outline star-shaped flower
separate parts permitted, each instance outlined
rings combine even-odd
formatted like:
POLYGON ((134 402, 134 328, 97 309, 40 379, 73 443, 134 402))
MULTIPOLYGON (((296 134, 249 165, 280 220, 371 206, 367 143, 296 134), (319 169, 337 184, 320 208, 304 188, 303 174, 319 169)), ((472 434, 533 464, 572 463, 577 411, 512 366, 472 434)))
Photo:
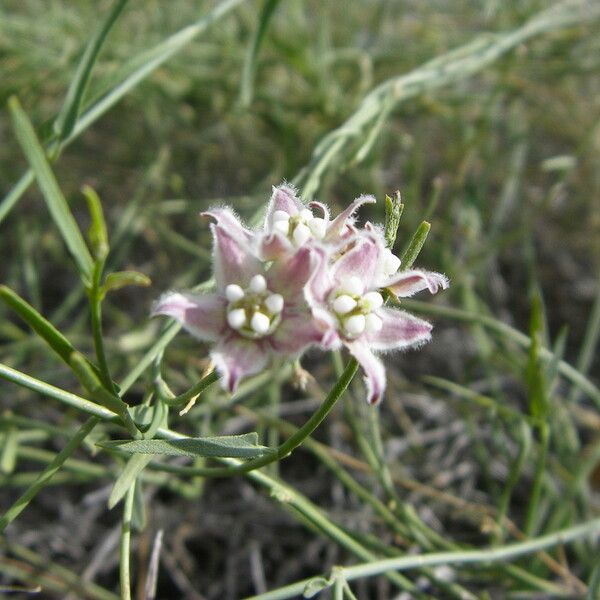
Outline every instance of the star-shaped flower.
POLYGON ((399 262, 393 261, 373 229, 356 236, 348 242, 347 248, 337 259, 322 249, 320 253, 321 267, 316 270, 309 283, 307 297, 315 319, 324 332, 322 345, 335 350, 344 344, 364 369, 369 404, 376 404, 381 401, 386 385, 385 367, 376 354, 421 345, 430 339, 431 325, 427 322, 398 309, 386 307, 380 288, 388 288, 399 297, 407 297, 426 288, 432 293, 449 286, 447 278, 441 274, 418 270, 409 270, 391 273, 398 268, 399 262))
POLYGON ((252 232, 244 227, 229 209, 216 209, 204 214, 216 220, 212 225, 215 292, 203 294, 172 292, 164 294, 154 307, 153 314, 169 316, 179 321, 188 332, 202 340, 215 343, 209 354, 222 378, 223 387, 233 392, 242 378, 262 371, 274 357, 295 358, 311 345, 320 342, 322 333, 313 320, 304 296, 304 288, 319 263, 310 248, 305 247, 287 254, 269 268, 253 251, 252 232))

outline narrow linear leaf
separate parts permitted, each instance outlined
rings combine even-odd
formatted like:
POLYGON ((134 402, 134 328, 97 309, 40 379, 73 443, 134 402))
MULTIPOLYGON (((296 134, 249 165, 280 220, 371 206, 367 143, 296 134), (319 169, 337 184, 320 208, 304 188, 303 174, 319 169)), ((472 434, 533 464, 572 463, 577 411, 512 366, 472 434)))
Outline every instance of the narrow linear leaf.
POLYGON ((136 454, 130 457, 115 483, 111 492, 108 502, 108 508, 111 509, 115 507, 135 483, 138 476, 152 459, 152 455, 140 454, 136 454))
POLYGON ((38 335, 60 356, 62 360, 68 363, 70 355, 76 350, 66 337, 59 331, 46 319, 29 304, 11 289, 4 285, 0 285, 0 298, 38 335))
POLYGON ((405 270, 411 267, 418 256, 427 238, 431 225, 427 221, 423 221, 419 226, 408 244, 401 257, 401 269, 405 270))
MULTIPOLYGON (((24 322, 39 336, 47 343, 50 347, 67 365, 71 366, 71 359, 73 354, 78 352, 71 343, 51 322, 46 319, 28 303, 11 289, 4 285, 0 285, 0 299, 4 301, 11 309, 15 311, 24 322)), ((80 355, 86 362, 89 369, 90 368, 97 378, 100 370, 81 355, 80 355)))
POLYGON ((93 261, 82 235, 49 165, 44 151, 38 140, 31 122, 23 110, 17 98, 13 96, 9 99, 8 103, 16 136, 23 151, 35 175, 51 215, 61 234, 76 264, 81 275, 86 282, 90 280, 93 265, 93 261))
POLYGON ((87 185, 82 188, 82 192, 86 199, 91 219, 91 224, 88 233, 88 239, 95 259, 99 261, 105 260, 109 250, 109 245, 107 229, 101 202, 99 197, 93 188, 87 185))
POLYGON ((5 433, 0 436, 0 471, 4 474, 9 474, 13 473, 16 463, 16 459, 18 447, 18 430, 14 427, 10 427, 5 433))
POLYGON ((120 289, 127 286, 139 286, 146 287, 152 284, 149 277, 142 273, 135 271, 117 271, 109 274, 106 278, 102 288, 103 293, 120 289))
POLYGON ((386 195, 385 200, 385 221, 384 232, 387 249, 393 250, 401 217, 404 209, 404 204, 402 203, 400 191, 396 191, 394 198, 386 195))
POLYGON ((254 432, 249 434, 229 436, 219 436, 203 438, 185 438, 173 440, 119 440, 99 443, 98 445, 107 449, 117 449, 132 453, 175 456, 208 457, 253 458, 276 452, 275 450, 264 446, 258 446, 258 434, 254 432))
POLYGON ((594 600, 600 597, 600 561, 596 561, 596 564, 592 572, 588 585, 588 592, 586 596, 586 600, 594 600))
POLYGON ((147 522, 146 510, 142 482, 138 477, 134 483, 135 488, 134 493, 132 512, 131 523, 132 528, 137 532, 141 532, 145 529, 147 522))
POLYGON ((542 361, 540 356, 542 345, 544 322, 542 302, 539 292, 535 292, 532 298, 531 306, 530 329, 530 335, 531 341, 528 354, 528 361, 526 369, 526 378, 529 395, 529 406, 530 414, 537 418, 546 418, 548 407, 546 388, 545 374, 542 361))
POLYGON ((564 325, 559 331, 552 349, 553 356, 546 366, 545 371, 547 390, 548 394, 555 383, 559 373, 559 364, 564 357, 569 329, 567 325, 564 325))
POLYGON ((247 107, 251 104, 253 96, 254 80, 258 54, 270 22, 280 0, 264 0, 257 27, 245 59, 241 79, 240 102, 243 107, 247 107))
POLYGON ((79 114, 81 103, 94 65, 105 40, 112 27, 121 13, 128 0, 117 0, 96 32, 90 40, 82 56, 68 90, 62 108, 55 121, 54 126, 55 133, 60 141, 68 137, 72 132, 79 114))

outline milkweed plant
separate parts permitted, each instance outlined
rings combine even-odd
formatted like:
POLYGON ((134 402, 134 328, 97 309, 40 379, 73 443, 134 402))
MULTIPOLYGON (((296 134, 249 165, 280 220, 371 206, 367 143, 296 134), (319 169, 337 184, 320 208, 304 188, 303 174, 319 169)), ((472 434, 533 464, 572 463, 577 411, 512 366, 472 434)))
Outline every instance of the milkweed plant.
POLYGON ((333 219, 326 205, 319 202, 302 203, 290 185, 274 187, 262 227, 255 230, 246 228, 230 208, 215 208, 201 214, 211 220, 215 292, 200 294, 175 291, 165 293, 154 306, 153 314, 175 318, 192 335, 212 344, 210 355, 219 375, 222 387, 230 392, 235 391, 242 378, 262 372, 276 359, 296 360, 311 347, 332 351, 345 346, 363 369, 369 404, 377 404, 382 400, 386 385, 385 367, 377 354, 419 346, 431 339, 431 324, 399 309, 385 306, 384 293, 401 298, 426 290, 433 294, 448 287, 448 279, 440 273, 414 269, 399 270, 402 262, 386 245, 384 227, 367 222, 363 227, 357 226, 355 214, 361 205, 376 202, 373 196, 360 196, 333 219))

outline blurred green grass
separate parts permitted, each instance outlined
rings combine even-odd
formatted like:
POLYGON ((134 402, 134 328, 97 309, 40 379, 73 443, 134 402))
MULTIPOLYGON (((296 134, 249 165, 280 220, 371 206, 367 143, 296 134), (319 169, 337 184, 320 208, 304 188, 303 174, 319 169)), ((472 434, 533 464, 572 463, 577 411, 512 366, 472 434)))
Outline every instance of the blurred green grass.
MULTIPOLYGON (((153 73, 73 143, 54 164, 55 174, 81 226, 89 226, 80 186, 93 185, 102 199, 113 244, 112 265, 140 271, 152 277, 152 288, 121 290, 104 304, 106 343, 113 370, 121 376, 137 364, 158 334, 158 324, 147 321, 150 304, 163 289, 195 285, 209 276, 209 234, 196 213, 212 203, 229 203, 249 219, 268 197, 272 185, 294 177, 310 160, 317 143, 351 116, 367 93, 380 83, 407 72, 485 32, 512 31, 552 2, 372 2, 325 3, 294 0, 278 5, 259 53, 252 102, 246 108, 240 104, 240 75, 257 22, 259 3, 246 2, 153 73)), ((540 290, 545 314, 540 337, 552 348, 563 326, 569 327, 564 356, 571 364, 584 363, 583 349, 599 326, 590 315, 598 292, 600 245, 600 132, 599 21, 590 21, 534 38, 468 79, 422 94, 396 108, 382 126, 371 150, 362 162, 334 164, 319 183, 317 197, 338 208, 364 191, 382 197, 400 188, 406 207, 397 243, 400 249, 423 217, 432 222, 432 231, 418 263, 448 273, 454 285, 439 302, 499 319, 525 332, 529 329, 532 290, 540 290)), ((393 360, 394 386, 383 408, 382 437, 390 472, 477 504, 499 506, 506 491, 512 466, 523 441, 513 421, 498 418, 501 411, 475 410, 459 389, 448 393, 420 381, 421 375, 439 376, 523 413, 528 411, 527 353, 479 325, 462 326, 438 317, 431 346, 393 360), (430 431, 438 431, 440 442, 425 442, 430 431)), ((0 104, 16 93, 43 139, 47 140, 82 51, 109 2, 8 1, 0 5, 0 104)), ((33 185, 0 226, 1 279, 32 303, 83 350, 92 350, 84 301, 58 232, 51 225, 39 192, 33 185)), ((587 479, 597 455, 598 419, 590 401, 547 373, 552 408, 549 456, 544 468, 544 492, 535 531, 550 531, 597 513, 596 481, 587 479), (574 410, 567 401, 582 400, 574 410)), ((129 3, 101 52, 86 99, 107 88, 125 62, 204 14, 213 3, 147 1, 129 3)), ((56 385, 75 385, 47 356, 44 347, 1 312, 2 361, 56 385)), ((403 495, 438 532, 463 542, 485 540, 480 521, 467 530, 448 505, 414 491, 403 495)), ((200 374, 205 354, 195 341, 180 335, 167 351, 168 379, 183 389, 200 374)), ((227 399, 217 394, 178 423, 182 430, 204 433, 235 427, 237 417, 227 399)), ((0 196, 7 194, 27 167, 14 138, 7 111, 0 112, 0 196)), ((289 481, 335 511, 365 512, 359 504, 349 507, 312 482, 299 459, 281 467, 289 481)), ((509 495, 508 515, 522 526, 537 454, 535 442, 509 495)), ((29 395, 3 385, 3 408, 28 415, 59 423, 65 418, 54 404, 39 410, 29 395)), ((356 441, 349 432, 350 415, 338 415, 323 435, 326 442, 359 456, 360 439, 373 434, 355 429, 356 441)), ((581 546, 572 557, 574 571, 586 581, 595 562, 581 546)), ((308 362, 323 387, 333 377, 318 355, 308 362)), ((205 507, 221 493, 235 495, 237 480, 221 486, 209 486, 205 507)), ((325 569, 307 559, 291 572, 297 577, 325 569)), ((330 544, 327 565, 348 559, 330 544)), ((600 365, 592 347, 586 369, 594 376, 600 365)), ((268 587, 289 581, 278 566, 268 587)), ((269 402, 263 391, 249 402, 254 409, 269 402)), ((237 597, 217 587, 209 597, 237 597)), ((132 392, 141 399, 148 376, 132 392)), ((382 220, 382 203, 367 216, 382 220)), ((225 558, 212 567, 213 584, 225 558)), ((544 566, 535 565, 532 571, 545 578, 544 566)), ((296 553, 306 539, 297 533, 296 553)), ((286 399, 299 395, 286 389, 286 399)))

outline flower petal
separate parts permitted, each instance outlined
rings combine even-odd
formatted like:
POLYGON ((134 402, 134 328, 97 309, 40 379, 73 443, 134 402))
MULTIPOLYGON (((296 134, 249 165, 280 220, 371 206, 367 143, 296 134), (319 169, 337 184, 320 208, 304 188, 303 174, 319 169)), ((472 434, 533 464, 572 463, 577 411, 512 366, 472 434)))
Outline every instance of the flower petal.
POLYGON ((170 292, 163 295, 153 307, 152 315, 165 315, 173 318, 182 324, 185 329, 193 335, 205 341, 216 341, 222 336, 225 326, 225 300, 217 294, 190 294, 175 292, 170 292))
POLYGON ((253 276, 262 270, 260 260, 252 253, 248 244, 242 239, 236 237, 235 232, 230 232, 219 225, 211 224, 214 243, 214 273, 217 290, 222 291, 230 283, 244 286, 253 276))
POLYGON ((245 227, 236 215, 230 208, 224 207, 216 207, 207 211, 200 213, 202 217, 212 218, 218 226, 222 227, 235 237, 239 239, 250 240, 252 236, 252 231, 245 227))
POLYGON ((397 297, 409 297, 427 288, 434 295, 440 289, 447 289, 449 286, 448 278, 444 275, 439 273, 420 270, 406 270, 398 273, 381 286, 390 289, 397 297))
POLYGON ((382 327, 379 331, 365 334, 365 338, 370 348, 377 351, 383 351, 406 348, 413 346, 417 346, 430 340, 430 334, 432 327, 430 323, 400 310, 382 307, 374 313, 382 319, 382 327))
POLYGON ((259 245, 259 254, 263 260, 268 261, 275 260, 293 251, 294 247, 287 237, 276 231, 272 233, 264 235, 260 238, 259 245))
POLYGON ((324 204, 320 202, 316 201, 312 201, 307 205, 311 208, 317 208, 322 212, 323 218, 327 224, 329 224, 330 218, 330 213, 328 207, 324 204))
POLYGON ((259 373, 264 369, 268 361, 268 353, 263 343, 245 339, 235 334, 231 334, 221 341, 210 353, 216 368, 221 377, 221 386, 233 394, 242 378, 259 373))
POLYGON ((334 279, 339 282, 349 277, 354 276, 358 277, 362 282, 365 289, 370 289, 376 270, 379 252, 379 248, 374 239, 370 236, 359 236, 353 243, 352 247, 335 262, 332 268, 332 274, 334 279))
POLYGON ((357 209, 362 205, 366 203, 375 203, 376 201, 375 197, 371 195, 362 195, 356 199, 330 223, 327 233, 327 239, 332 239, 344 234, 344 225, 352 225, 352 221, 348 222, 353 216, 357 209))
POLYGON ((330 273, 330 269, 328 268, 329 254, 323 246, 317 245, 311 246, 311 248, 315 264, 313 272, 304 290, 304 295, 309 305, 314 309, 325 303, 328 295, 332 288, 334 283, 330 273))
POLYGON ((323 330, 319 328, 313 320, 311 314, 307 310, 299 312, 290 312, 282 316, 282 320, 269 340, 274 351, 280 354, 292 357, 296 357, 303 353, 309 346, 320 344, 323 337, 323 330))
POLYGON ((272 195, 267 209, 264 227, 266 232, 271 231, 273 223, 273 214, 279 210, 287 213, 291 216, 295 215, 302 210, 304 206, 301 201, 297 198, 295 189, 291 186, 285 184, 278 187, 273 187, 272 195))
POLYGON ((291 256, 286 260, 281 260, 275 263, 267 273, 267 285, 268 289, 274 292, 279 293, 284 297, 287 305, 291 303, 296 304, 303 301, 304 297, 302 291, 312 274, 317 264, 317 259, 312 257, 314 250, 309 246, 304 246, 299 249, 291 256))
POLYGON ((370 404, 374 405, 378 404, 381 400, 386 387, 386 377, 385 368, 381 360, 372 353, 368 346, 364 342, 356 341, 346 344, 350 352, 359 363, 365 374, 364 379, 367 389, 367 399, 370 404))

